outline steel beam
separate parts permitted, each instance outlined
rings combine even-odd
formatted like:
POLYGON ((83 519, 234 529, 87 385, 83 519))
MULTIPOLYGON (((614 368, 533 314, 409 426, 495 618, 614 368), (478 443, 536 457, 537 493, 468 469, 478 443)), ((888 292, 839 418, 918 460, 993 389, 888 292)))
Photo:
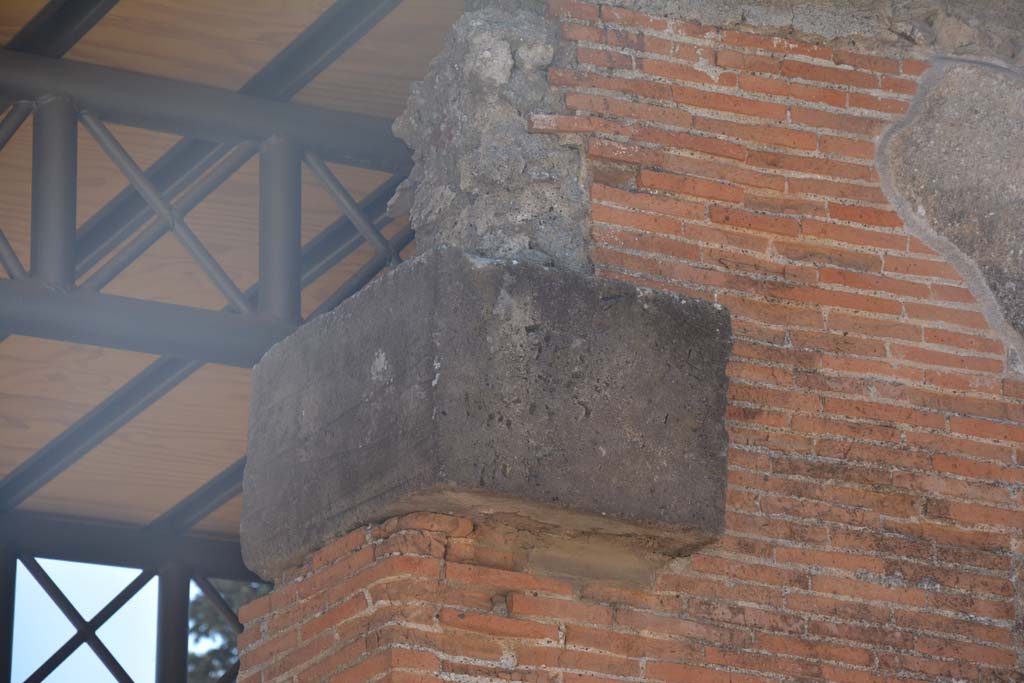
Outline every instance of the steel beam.
MULTIPOLYGON (((243 85, 240 92, 247 95, 285 101, 296 94, 327 66, 331 64, 397 5, 401 0, 379 0, 373 3, 362 0, 337 0, 283 50, 243 85)), ((127 188, 83 224, 79 231, 79 274, 87 272, 128 236, 146 222, 151 214, 133 189, 127 188)), ((147 177, 166 196, 174 198, 227 153, 229 147, 200 140, 184 140, 176 144, 147 170, 147 177)))
POLYGON ((301 220, 302 154, 295 144, 285 138, 275 137, 265 142, 260 157, 259 182, 259 218, 260 224, 259 255, 260 273, 258 289, 259 307, 260 312, 292 324, 298 324, 301 317, 301 220))
POLYGON ((8 278, 13 279, 23 279, 29 277, 15 251, 3 232, 0 230, 0 263, 8 274, 8 278))
POLYGON ((0 150, 2 150, 17 131, 33 110, 32 104, 27 102, 15 102, 9 109, 0 123, 0 150))
POLYGON ((33 135, 31 205, 31 260, 30 275, 51 287, 65 289, 73 285, 76 260, 75 255, 77 192, 77 115, 71 101, 62 97, 46 97, 37 103, 33 125, 33 135))
MULTIPOLYGON (((24 461, 0 481, 0 512, 10 511, 146 408, 177 386, 203 365, 169 356, 157 360, 24 461)), ((342 218, 326 228, 302 249, 303 286, 308 285, 361 244, 362 240, 348 218, 342 218)), ((180 529, 184 530, 235 495, 232 491, 233 480, 216 478, 167 512, 162 518, 194 520, 180 529)), ((386 223, 385 212, 387 202, 400 179, 393 178, 366 197, 360 206, 366 214, 378 219, 378 228, 386 223)), ((255 287, 246 291, 246 297, 251 301, 255 300, 255 287)))
POLYGON ((0 682, 11 681, 12 671, 15 606, 17 563, 17 557, 16 550, 13 544, 0 541, 0 682))
POLYGON ((187 683, 188 633, 190 590, 190 573, 180 562, 173 562, 161 567, 158 577, 159 582, 157 624, 156 683, 187 683))
POLYGON ((51 58, 58 58, 62 56, 101 19, 117 4, 117 0, 51 0, 5 45, 7 49, 34 54, 51 58))
POLYGON ((243 564, 237 541, 192 535, 155 534, 135 526, 21 512, 12 512, 0 516, 0 546, 14 547, 20 555, 79 562, 148 569, 156 569, 170 562, 182 562, 194 572, 207 577, 242 581, 262 581, 243 564))
POLYGON ((67 292, 57 292, 29 280, 0 280, 0 328, 5 333, 59 340, 251 368, 269 347, 292 332, 293 326, 265 316, 234 314, 104 294, 79 289, 67 292))
POLYGON ((332 161, 380 171, 397 172, 408 170, 409 149, 391 133, 391 122, 382 118, 263 99, 223 89, 64 59, 56 60, 0 49, 0 93, 11 99, 37 100, 55 93, 74 101, 76 106, 106 121, 190 137, 233 144, 267 139, 276 133, 285 136, 304 148, 314 150, 332 161))

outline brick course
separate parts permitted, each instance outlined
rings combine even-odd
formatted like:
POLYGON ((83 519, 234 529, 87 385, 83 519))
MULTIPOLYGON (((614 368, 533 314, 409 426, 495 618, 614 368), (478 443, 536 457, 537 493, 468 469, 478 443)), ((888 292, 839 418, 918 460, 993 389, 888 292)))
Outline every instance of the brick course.
POLYGON ((1021 681, 1024 608, 1024 380, 1006 375, 1004 344, 953 266, 907 231, 883 193, 872 157, 881 132, 905 112, 927 63, 842 51, 783 38, 668 21, 617 8, 560 0, 550 10, 578 51, 577 69, 551 69, 550 84, 563 92, 570 115, 534 117, 532 130, 585 145, 591 167, 593 260, 600 275, 721 303, 731 309, 735 333, 728 418, 730 437, 727 530, 721 541, 659 575, 652 588, 569 581, 531 574, 501 527, 436 515, 420 514, 355 531, 332 544, 242 613, 243 681, 526 681, 536 683, 837 681, 847 683, 982 681, 1021 681))

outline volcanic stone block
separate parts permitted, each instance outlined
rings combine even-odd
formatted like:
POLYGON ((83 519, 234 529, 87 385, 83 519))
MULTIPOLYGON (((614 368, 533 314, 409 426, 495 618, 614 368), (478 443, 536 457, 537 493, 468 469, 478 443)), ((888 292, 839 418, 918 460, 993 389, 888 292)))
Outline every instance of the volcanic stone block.
POLYGON ((334 312, 317 319, 271 349, 255 369, 241 525, 243 554, 248 565, 263 577, 274 578, 326 542, 358 526, 410 511, 492 514, 539 533, 556 532, 573 540, 549 556, 582 545, 589 535, 638 541, 660 553, 675 557, 713 539, 724 527, 726 364, 730 349, 730 319, 722 307, 523 262, 484 260, 444 246, 421 255, 374 282, 334 312))

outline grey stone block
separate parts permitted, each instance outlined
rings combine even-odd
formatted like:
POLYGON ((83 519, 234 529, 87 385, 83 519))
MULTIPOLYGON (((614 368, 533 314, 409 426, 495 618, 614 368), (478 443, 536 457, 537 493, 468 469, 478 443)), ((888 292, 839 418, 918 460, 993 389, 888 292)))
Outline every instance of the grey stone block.
POLYGON ((269 351, 254 371, 241 531, 246 564, 264 577, 273 578, 331 539, 361 525, 411 510, 494 515, 579 538, 588 534, 638 539, 661 554, 679 555, 714 538, 724 527, 726 364, 731 347, 728 311, 714 305, 523 262, 482 260, 448 247, 418 256, 376 281, 335 311, 307 325, 269 351))

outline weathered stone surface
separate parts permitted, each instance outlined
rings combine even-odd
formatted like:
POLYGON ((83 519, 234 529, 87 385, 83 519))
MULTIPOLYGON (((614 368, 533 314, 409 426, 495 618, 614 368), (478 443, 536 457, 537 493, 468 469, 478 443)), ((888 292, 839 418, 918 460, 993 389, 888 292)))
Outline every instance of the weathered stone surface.
POLYGON ((712 539, 724 526, 726 361, 730 350, 730 317, 721 307, 523 262, 489 261, 444 248, 421 255, 373 283, 334 312, 312 322, 269 351, 255 370, 241 527, 243 554, 251 569, 272 578, 328 540, 355 527, 411 509, 522 517, 531 528, 557 527, 561 533, 640 539, 663 554, 677 554, 712 539))
POLYGON ((524 259, 583 272, 591 270, 587 250, 589 201, 580 150, 562 145, 556 137, 528 133, 527 114, 562 110, 561 98, 547 86, 547 68, 557 56, 557 28, 543 17, 543 3, 506 0, 493 0, 493 6, 467 13, 456 22, 440 55, 434 60, 427 78, 413 86, 407 109, 394 125, 394 130, 414 151, 414 170, 393 201, 392 214, 408 210, 422 250, 446 243, 487 257, 524 259))
POLYGON ((612 0, 612 4, 651 14, 694 21, 718 27, 744 26, 792 29, 808 39, 855 39, 862 48, 918 49, 925 52, 999 59, 1011 63, 1024 63, 1024 12, 1018 0, 833 0, 633 0, 612 0))
POLYGON ((900 205, 906 221, 925 235, 936 234, 943 239, 930 241, 957 263, 957 250, 971 259, 978 269, 973 272, 969 263, 960 264, 968 279, 980 275, 973 284, 977 294, 988 286, 1007 321, 1021 334, 1024 329, 1024 219, 1024 77, 996 67, 944 61, 931 70, 908 117, 890 132, 880 148, 883 176, 900 205))

